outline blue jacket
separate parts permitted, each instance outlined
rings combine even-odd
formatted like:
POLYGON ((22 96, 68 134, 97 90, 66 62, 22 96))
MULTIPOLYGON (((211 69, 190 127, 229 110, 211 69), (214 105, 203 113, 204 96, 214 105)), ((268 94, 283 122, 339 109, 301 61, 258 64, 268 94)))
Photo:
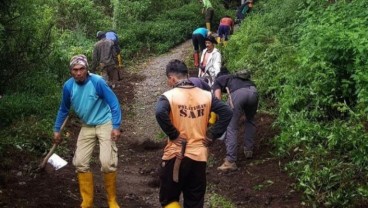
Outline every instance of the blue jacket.
POLYGON ((62 99, 55 123, 54 130, 55 132, 59 132, 62 124, 68 114, 71 106, 83 123, 89 125, 101 125, 111 121, 114 129, 118 129, 120 126, 122 118, 120 104, 115 94, 106 83, 101 76, 95 74, 89 73, 84 83, 80 84, 76 83, 73 77, 66 81, 63 87, 62 99))

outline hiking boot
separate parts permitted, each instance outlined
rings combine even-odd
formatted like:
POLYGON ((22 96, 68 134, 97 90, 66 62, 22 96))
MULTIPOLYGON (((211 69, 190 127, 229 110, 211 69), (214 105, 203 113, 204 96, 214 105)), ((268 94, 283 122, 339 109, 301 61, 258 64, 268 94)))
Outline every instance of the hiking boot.
POLYGON ((231 162, 226 159, 224 159, 224 163, 216 169, 222 171, 232 171, 237 170, 237 167, 235 162, 231 162))
POLYGON ((244 149, 244 154, 246 159, 251 159, 253 155, 253 151, 244 149))

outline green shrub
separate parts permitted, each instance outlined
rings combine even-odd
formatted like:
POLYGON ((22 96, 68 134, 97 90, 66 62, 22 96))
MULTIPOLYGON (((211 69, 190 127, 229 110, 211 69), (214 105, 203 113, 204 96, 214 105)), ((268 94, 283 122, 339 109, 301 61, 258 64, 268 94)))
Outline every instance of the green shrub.
POLYGON ((107 29, 113 25, 110 22, 110 18, 102 13, 105 11, 103 7, 94 4, 93 1, 87 0, 66 0, 62 1, 56 1, 49 4, 58 9, 55 11, 56 25, 57 28, 63 30, 69 30, 73 31, 82 28, 89 38, 95 38, 96 33, 98 30, 102 30, 107 29))
POLYGON ((232 71, 245 67, 251 68, 263 101, 273 97, 277 102, 276 109, 271 109, 279 113, 275 124, 282 130, 280 134, 274 141, 279 156, 289 156, 293 160, 286 167, 295 178, 299 181, 298 185, 304 192, 310 205, 316 206, 345 207, 363 206, 367 204, 367 166, 368 142, 366 134, 367 112, 367 65, 368 33, 366 24, 368 13, 366 9, 368 2, 362 0, 354 1, 339 1, 333 4, 326 1, 305 1, 287 0, 283 2, 273 0, 259 2, 236 33, 231 38, 224 52, 229 67, 232 71))

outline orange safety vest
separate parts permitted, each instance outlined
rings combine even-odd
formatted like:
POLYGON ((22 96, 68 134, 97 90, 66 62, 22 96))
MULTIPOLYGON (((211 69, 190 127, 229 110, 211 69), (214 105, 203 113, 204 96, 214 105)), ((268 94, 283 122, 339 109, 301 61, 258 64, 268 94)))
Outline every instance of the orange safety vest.
MULTIPOLYGON (((187 141, 185 156, 197 161, 202 161, 206 162, 208 157, 208 149, 203 145, 203 141, 206 137, 207 126, 210 114, 212 94, 209 92, 196 87, 190 88, 176 87, 162 94, 169 100, 171 110, 170 115, 171 122, 180 133, 180 137, 186 139, 187 141)), ((174 158, 176 153, 180 153, 181 147, 168 140, 162 159, 167 160, 174 158)))

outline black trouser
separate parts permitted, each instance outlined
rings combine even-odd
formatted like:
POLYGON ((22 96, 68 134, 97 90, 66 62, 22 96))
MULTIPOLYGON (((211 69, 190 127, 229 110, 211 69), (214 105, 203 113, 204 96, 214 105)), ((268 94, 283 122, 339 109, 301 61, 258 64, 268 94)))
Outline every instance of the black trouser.
POLYGON ((206 9, 205 18, 205 22, 208 23, 212 23, 213 18, 214 14, 214 9, 212 8, 208 8, 206 9))
POLYGON ((173 169, 176 158, 168 160, 162 160, 160 168, 160 189, 159 198, 160 202, 163 207, 170 203, 174 201, 179 201, 181 192, 183 192, 184 204, 184 208, 203 208, 204 204, 204 197, 206 189, 206 162, 195 161, 187 157, 184 157, 181 163, 179 174, 179 182, 177 183, 173 181, 173 169))
POLYGON ((193 34, 192 37, 192 43, 195 51, 198 52, 202 52, 206 47, 205 42, 205 38, 200 34, 193 34))
POLYGON ((245 114, 246 119, 244 124, 245 130, 243 138, 244 140, 244 146, 245 150, 253 151, 254 145, 254 140, 256 129, 255 120, 255 116, 257 111, 258 105, 258 93, 256 87, 252 86, 241 88, 231 93, 232 102, 234 106, 232 118, 227 128, 226 134, 226 138, 225 142, 227 151, 226 156, 226 160, 233 162, 237 160, 237 150, 238 144, 237 140, 239 128, 239 121, 241 116, 245 114))

